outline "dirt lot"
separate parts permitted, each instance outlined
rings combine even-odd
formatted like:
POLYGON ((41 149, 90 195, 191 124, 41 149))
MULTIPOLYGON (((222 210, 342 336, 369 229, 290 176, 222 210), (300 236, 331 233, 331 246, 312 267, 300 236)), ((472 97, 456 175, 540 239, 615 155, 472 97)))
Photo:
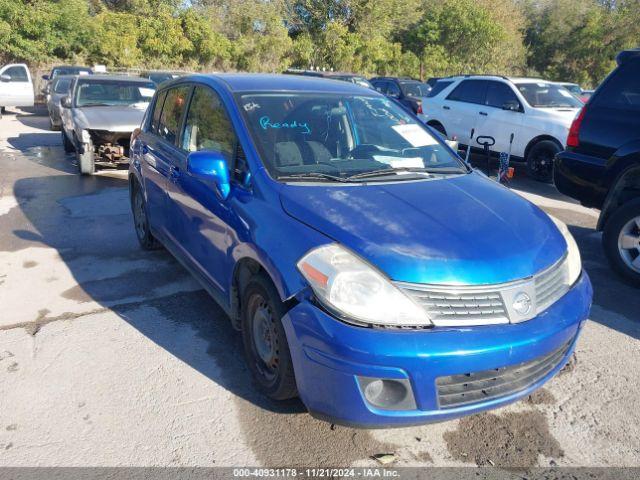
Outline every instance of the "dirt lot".
POLYGON ((640 292, 623 284, 611 273, 601 252, 600 235, 593 230, 598 215, 559 195, 553 187, 519 179, 514 186, 546 210, 567 222, 578 242, 595 290, 593 312, 577 346, 576 362, 529 399, 496 411, 446 423, 401 429, 365 431, 335 426, 312 419, 299 402, 272 404, 255 393, 243 362, 240 336, 231 329, 225 315, 186 272, 164 251, 144 252, 137 247, 128 205, 125 172, 102 173, 90 179, 77 176, 73 156, 64 155, 58 132, 48 132, 48 118, 31 112, 9 113, 0 121, 0 400, 0 466, 259 466, 376 466, 375 454, 393 454, 394 465, 599 466, 640 466, 640 381, 640 292))

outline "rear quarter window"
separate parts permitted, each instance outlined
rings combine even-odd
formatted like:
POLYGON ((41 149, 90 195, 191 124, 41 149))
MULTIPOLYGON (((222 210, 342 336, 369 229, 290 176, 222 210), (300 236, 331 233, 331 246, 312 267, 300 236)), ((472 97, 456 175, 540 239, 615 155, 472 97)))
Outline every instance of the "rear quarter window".
POLYGON ((633 60, 623 64, 619 67, 594 98, 592 103, 594 107, 600 107, 617 109, 622 110, 640 110, 640 60, 633 60))
POLYGON ((162 90, 158 95, 154 104, 154 107, 151 118, 151 123, 149 129, 150 132, 157 134, 159 130, 160 121, 160 117, 162 112, 162 108, 166 97, 167 92, 162 90))

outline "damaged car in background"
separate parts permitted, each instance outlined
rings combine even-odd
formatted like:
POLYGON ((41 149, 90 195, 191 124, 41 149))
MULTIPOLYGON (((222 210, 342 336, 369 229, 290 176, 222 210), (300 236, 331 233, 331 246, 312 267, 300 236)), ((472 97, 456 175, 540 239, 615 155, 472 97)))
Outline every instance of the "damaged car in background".
POLYGON ((131 134, 140 125, 148 105, 156 89, 155 84, 151 80, 132 77, 105 76, 76 76, 70 89, 70 94, 62 99, 62 139, 66 153, 75 152, 80 174, 89 175, 95 173, 98 168, 117 168, 129 164, 129 147, 131 134))

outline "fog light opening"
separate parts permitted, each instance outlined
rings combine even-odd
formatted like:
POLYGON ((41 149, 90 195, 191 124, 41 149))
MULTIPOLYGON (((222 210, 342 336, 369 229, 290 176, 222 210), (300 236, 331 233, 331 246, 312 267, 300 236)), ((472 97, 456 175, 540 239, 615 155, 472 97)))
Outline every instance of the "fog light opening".
POLYGON ((376 408, 388 410, 412 410, 416 409, 415 400, 411 389, 410 382, 406 379, 388 379, 365 377, 358 377, 359 383, 365 399, 370 405, 376 408))

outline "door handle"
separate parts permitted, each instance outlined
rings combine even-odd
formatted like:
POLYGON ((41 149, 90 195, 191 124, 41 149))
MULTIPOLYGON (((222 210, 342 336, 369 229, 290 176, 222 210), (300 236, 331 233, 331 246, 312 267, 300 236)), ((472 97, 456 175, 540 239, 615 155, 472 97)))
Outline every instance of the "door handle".
POLYGON ((450 107, 445 105, 442 107, 444 110, 450 110, 450 107))
POLYGON ((481 111, 478 113, 483 116, 487 116, 489 115, 485 112, 481 111))

